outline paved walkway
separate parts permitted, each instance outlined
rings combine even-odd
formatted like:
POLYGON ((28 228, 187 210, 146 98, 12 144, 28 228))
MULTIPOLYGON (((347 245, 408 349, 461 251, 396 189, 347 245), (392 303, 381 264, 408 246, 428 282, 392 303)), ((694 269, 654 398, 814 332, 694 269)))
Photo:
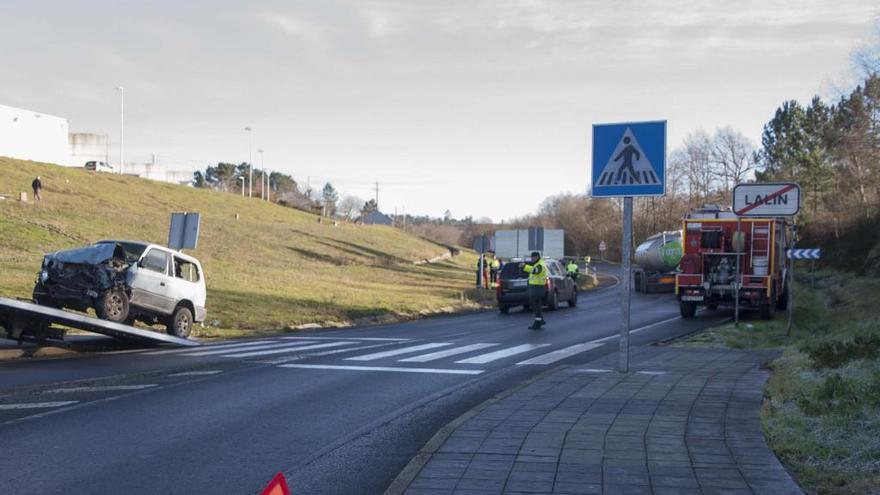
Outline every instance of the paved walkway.
POLYGON ((772 352, 656 347, 634 348, 632 355, 633 371, 627 374, 614 373, 616 354, 582 366, 574 366, 554 371, 468 417, 436 448, 428 446, 419 457, 428 460, 405 490, 407 495, 532 493, 552 494, 798 494, 802 493, 764 442, 759 416, 763 385, 769 374, 758 366, 775 356, 772 352))

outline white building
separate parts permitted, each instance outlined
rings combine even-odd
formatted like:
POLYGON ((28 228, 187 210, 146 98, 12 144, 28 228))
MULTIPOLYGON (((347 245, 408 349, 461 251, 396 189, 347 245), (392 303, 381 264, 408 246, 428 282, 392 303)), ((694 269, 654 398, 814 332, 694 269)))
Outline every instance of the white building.
POLYGON ((70 164, 70 148, 68 140, 69 128, 69 121, 65 118, 45 114, 24 109, 0 105, 0 156, 4 156, 21 159, 66 165, 70 164))
POLYGON ((69 133, 70 164, 74 166, 81 166, 90 161, 96 161, 109 163, 109 154, 110 146, 108 134, 88 133, 69 133))

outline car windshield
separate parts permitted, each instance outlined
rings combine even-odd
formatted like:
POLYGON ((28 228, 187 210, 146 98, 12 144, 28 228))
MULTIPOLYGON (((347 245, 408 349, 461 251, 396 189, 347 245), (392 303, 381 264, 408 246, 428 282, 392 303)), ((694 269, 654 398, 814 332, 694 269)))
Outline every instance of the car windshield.
POLYGON ((500 272, 500 277, 505 280, 512 279, 524 278, 528 278, 528 274, 521 268, 518 263, 514 262, 509 262, 503 266, 500 272))
POLYGON ((125 253, 126 262, 131 263, 138 261, 146 248, 145 244, 136 243, 120 241, 103 241, 98 244, 106 244, 113 243, 121 245, 125 253))

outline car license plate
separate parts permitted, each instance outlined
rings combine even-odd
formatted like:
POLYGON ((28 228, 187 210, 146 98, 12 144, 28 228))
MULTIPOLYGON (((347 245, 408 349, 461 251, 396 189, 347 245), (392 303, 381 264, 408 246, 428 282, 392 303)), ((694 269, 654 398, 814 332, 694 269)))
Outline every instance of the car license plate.
POLYGON ((518 288, 525 287, 527 283, 525 280, 515 280, 511 282, 511 287, 516 288, 518 288))
POLYGON ((703 301, 705 297, 701 296, 682 296, 681 300, 684 301, 703 301))

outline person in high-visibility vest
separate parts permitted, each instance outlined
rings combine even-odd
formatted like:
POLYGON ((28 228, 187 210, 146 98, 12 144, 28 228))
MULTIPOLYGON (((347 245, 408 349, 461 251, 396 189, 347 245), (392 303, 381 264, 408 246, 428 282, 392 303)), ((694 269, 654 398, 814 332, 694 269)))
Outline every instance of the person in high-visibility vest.
POLYGON ((497 282, 498 275, 500 268, 501 264, 497 257, 493 256, 493 258, 490 264, 490 280, 493 287, 497 282))
POLYGON ((549 272, 548 267, 538 251, 531 252, 531 261, 523 265, 523 270, 529 275, 528 280, 528 288, 529 304, 534 314, 534 323, 528 328, 534 330, 540 330, 545 323, 542 308, 546 292, 546 285, 548 280, 549 272))
POLYGON ((579 272, 579 268, 576 262, 572 258, 569 262, 566 267, 567 275, 576 281, 578 277, 579 272))

